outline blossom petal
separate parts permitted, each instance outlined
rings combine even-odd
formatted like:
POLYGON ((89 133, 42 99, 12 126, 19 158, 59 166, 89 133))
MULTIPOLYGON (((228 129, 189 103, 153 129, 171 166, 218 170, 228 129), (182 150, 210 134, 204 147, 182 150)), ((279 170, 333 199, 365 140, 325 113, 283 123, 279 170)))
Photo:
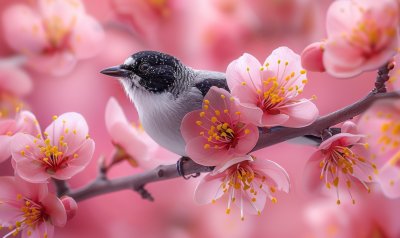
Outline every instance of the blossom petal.
POLYGON ((210 203, 214 200, 216 200, 221 197, 224 193, 222 188, 222 184, 226 176, 222 173, 214 175, 208 174, 200 181, 195 190, 194 200, 199 204, 206 204, 210 203))
POLYGON ((316 120, 319 115, 319 113, 318 109, 314 103, 309 100, 305 99, 300 99, 302 100, 292 103, 288 103, 284 105, 276 108, 280 110, 282 114, 285 114, 289 116, 288 120, 283 123, 282 126, 293 127, 303 127, 308 125, 312 123, 316 120))
POLYGON ((395 199, 400 197, 400 182, 399 175, 400 171, 399 167, 395 166, 392 165, 388 163, 387 165, 382 168, 379 172, 379 175, 377 179, 385 196, 389 198, 395 199))
POLYGON ((72 71, 76 64, 77 60, 73 53, 68 51, 64 51, 60 52, 56 52, 52 54, 35 55, 30 57, 28 63, 27 61, 27 66, 39 72, 44 73, 50 74, 56 76, 62 76, 72 71))
POLYGON ((0 135, 0 163, 4 162, 5 161, 11 157, 10 145, 12 138, 11 136, 5 135, 0 135))
POLYGON ((289 176, 285 169, 283 168, 278 164, 272 161, 268 160, 260 159, 256 159, 253 163, 254 170, 260 171, 261 172, 267 177, 271 178, 276 184, 278 190, 281 190, 287 193, 289 192, 290 187, 290 183, 289 176))
POLYGON ((67 220, 67 216, 66 211, 60 199, 56 196, 52 194, 48 194, 46 197, 41 200, 42 205, 45 207, 47 215, 49 215, 51 220, 51 223, 58 227, 61 227, 65 225, 67 220))
POLYGON ((20 69, 14 66, 9 66, 7 67, 1 67, 0 70, 0 87, 2 91, 5 91, 10 93, 16 96, 21 97, 26 95, 30 92, 32 91, 33 86, 32 81, 28 74, 20 69))
POLYGON ((230 90, 234 89, 237 86, 241 86, 243 81, 247 83, 245 84, 252 85, 256 85, 256 87, 260 87, 261 81, 260 77, 260 73, 261 63, 253 56, 249 54, 245 53, 238 59, 230 63, 227 68, 226 75, 228 86, 230 90))
POLYGON ((45 132, 53 145, 59 145, 60 139, 63 138, 63 142, 67 143, 68 151, 73 152, 77 150, 87 138, 88 134, 88 126, 86 121, 82 115, 78 113, 74 112, 68 112, 70 113, 65 113, 60 116, 55 120, 46 128, 45 132))
POLYGON ((127 120, 126 116, 117 100, 113 97, 111 97, 108 101, 106 106, 105 113, 105 121, 107 129, 109 133, 112 131, 111 128, 114 124, 119 123, 123 123, 127 122, 127 120))
POLYGON ((103 29, 99 23, 92 17, 87 15, 79 16, 79 19, 71 34, 71 46, 74 50, 75 56, 79 59, 84 59, 92 57, 99 53, 100 50, 102 50, 104 36, 105 34, 103 29))
POLYGON ((320 179, 321 173, 322 168, 320 167, 320 163, 324 158, 324 154, 319 150, 312 154, 310 159, 307 162, 304 169, 304 183, 307 190, 311 192, 316 192, 323 186, 324 182, 320 179))
POLYGON ((47 45, 47 41, 45 32, 39 15, 26 5, 15 4, 9 8, 4 11, 2 19, 3 27, 5 33, 4 35, 6 40, 10 47, 19 52, 29 54, 27 55, 40 53, 47 45))
POLYGON ((40 151, 38 145, 41 141, 36 138, 32 136, 27 134, 17 133, 13 138, 11 142, 11 152, 14 163, 13 165, 15 170, 17 174, 25 180, 34 183, 42 183, 46 182, 50 175, 45 172, 42 166, 41 162, 36 160, 39 159, 40 151), (25 148, 28 146, 29 147, 29 151, 25 148), (25 151, 24 155, 21 151, 25 151))

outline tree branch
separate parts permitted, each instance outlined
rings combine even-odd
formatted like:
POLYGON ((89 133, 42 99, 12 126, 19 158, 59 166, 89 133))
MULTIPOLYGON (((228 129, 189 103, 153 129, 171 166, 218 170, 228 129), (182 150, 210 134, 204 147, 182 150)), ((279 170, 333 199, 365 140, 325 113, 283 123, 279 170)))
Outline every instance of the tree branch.
MULTIPOLYGON (((179 174, 176 164, 170 165, 161 165, 152 170, 130 176, 109 180, 100 176, 89 184, 79 189, 67 191, 67 195, 73 198, 78 202, 99 195, 126 189, 132 189, 139 192, 145 199, 152 200, 151 195, 143 188, 146 184, 159 181, 176 178, 182 176, 198 173, 208 172, 213 171, 211 167, 204 166, 197 164, 191 160, 185 160, 182 164, 182 170, 185 174, 179 174)), ((379 93, 374 91, 364 98, 350 105, 329 114, 321 117, 310 125, 302 128, 286 128, 266 134, 261 135, 258 142, 253 151, 261 149, 287 140, 306 135, 321 135, 323 130, 339 123, 350 119, 366 111, 375 101, 383 99, 393 99, 400 98, 400 92, 379 93)))

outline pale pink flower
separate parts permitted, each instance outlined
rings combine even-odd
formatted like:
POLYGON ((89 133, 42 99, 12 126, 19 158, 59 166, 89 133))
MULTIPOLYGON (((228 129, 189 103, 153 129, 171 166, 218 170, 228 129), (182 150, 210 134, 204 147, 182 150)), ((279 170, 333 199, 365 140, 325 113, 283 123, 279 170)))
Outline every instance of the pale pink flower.
POLYGON ((181 130, 182 135, 187 144, 186 149, 187 155, 197 163, 208 166, 222 166, 231 159, 236 156, 240 156, 248 153, 253 149, 258 140, 259 134, 258 129, 255 125, 247 123, 244 119, 242 108, 237 102, 226 90, 216 87, 212 87, 206 95, 204 99, 202 109, 191 112, 186 115, 182 121, 181 130))
POLYGON ((249 155, 235 158, 231 160, 218 170, 205 176, 198 185, 195 192, 195 201, 200 204, 214 203, 226 193, 228 202, 226 212, 228 215, 231 211, 231 205, 234 204, 240 208, 241 219, 244 220, 244 213, 255 214, 260 215, 268 198, 274 203, 278 202, 275 196, 275 191, 280 191, 289 192, 290 184, 289 177, 284 169, 273 161, 257 159, 249 155))
POLYGON ((22 111, 17 114, 15 119, 1 119, 0 122, 0 163, 11 157, 10 144, 13 138, 16 133, 24 133, 36 136, 40 132, 40 128, 36 119, 35 115, 28 111, 22 111))
POLYGON ((387 197, 394 198, 400 197, 400 101, 386 100, 375 103, 365 112, 360 119, 358 125, 362 132, 368 135, 368 143, 370 144, 371 152, 371 157, 377 165, 379 169, 379 174, 376 179, 381 186, 382 191, 387 197))
POLYGON ((137 128, 131 123, 127 119, 121 107, 118 103, 115 98, 110 98, 106 106, 105 119, 107 129, 116 148, 121 153, 127 155, 122 158, 127 160, 132 165, 136 167, 147 168, 155 167, 157 161, 155 159, 156 152, 159 147, 157 143, 153 140, 148 135, 142 128, 137 128))
POLYGON ((43 0, 37 0, 37 4, 28 5, 20 4, 16 4, 5 10, 2 19, 3 26, 6 40, 10 47, 28 57, 27 65, 39 71, 56 75, 62 75, 67 73, 73 69, 78 60, 92 57, 98 53, 101 48, 104 32, 100 24, 92 17, 86 14, 83 3, 79 0, 55 0, 51 1, 43 0))
POLYGON ((25 103, 23 101, 21 97, 25 96, 31 92, 33 87, 32 81, 28 74, 19 68, 18 65, 21 64, 20 58, 12 58, 8 59, 1 59, 0 62, 0 118, 6 118, 15 116, 16 108, 21 109, 25 103))
POLYGON ((46 182, 49 178, 53 178, 63 180, 69 179, 76 174, 84 169, 91 160, 94 150, 95 143, 88 135, 88 126, 85 120, 79 113, 72 112, 62 114, 60 117, 54 117, 55 120, 45 129, 44 136, 40 134, 37 136, 19 133, 15 135, 11 143, 11 148, 14 168, 19 176, 30 182, 37 183, 46 182))
POLYGON ((297 99, 298 95, 302 93, 304 86, 307 82, 306 71, 301 67, 300 56, 296 54, 290 49, 286 47, 280 47, 272 52, 263 65, 254 57, 249 54, 245 54, 238 59, 234 61, 228 66, 226 74, 228 85, 233 95, 239 99, 241 104, 250 111, 245 116, 253 123, 259 126, 269 127, 280 125, 290 127, 302 127, 311 124, 318 116, 318 110, 314 103, 307 99, 297 99))
POLYGON ((336 190, 337 204, 341 203, 339 194, 339 190, 347 190, 351 198, 353 203, 355 203, 351 190, 354 185, 362 184, 370 193, 368 183, 374 181, 375 176, 378 172, 377 167, 369 158, 368 144, 364 141, 366 136, 358 134, 356 126, 352 121, 346 121, 341 128, 341 133, 332 136, 321 143, 317 151, 313 153, 306 165, 306 169, 305 173, 307 185, 312 191, 325 185, 327 189, 333 188, 336 190))
POLYGON ((47 184, 31 184, 17 177, 0 177, 0 223, 1 227, 8 227, 9 231, 4 237, 16 236, 20 233, 22 238, 41 238, 45 237, 49 238, 53 237, 54 231, 54 226, 61 227, 65 225, 67 220, 67 216, 63 204, 55 195, 48 192, 47 184))
POLYGON ((380 1, 372 0, 342 0, 333 2, 328 11, 326 26, 328 36, 324 46, 323 62, 327 72, 336 77, 351 77, 359 74, 365 71, 374 70, 382 66, 390 60, 396 53, 398 45, 398 24, 399 14, 398 3, 394 0, 384 0, 380 1))

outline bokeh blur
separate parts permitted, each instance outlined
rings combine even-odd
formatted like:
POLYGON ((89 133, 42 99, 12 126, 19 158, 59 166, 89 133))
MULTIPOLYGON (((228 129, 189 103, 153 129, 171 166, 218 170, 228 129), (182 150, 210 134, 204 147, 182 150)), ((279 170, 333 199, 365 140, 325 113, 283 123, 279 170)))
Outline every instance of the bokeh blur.
MULTIPOLYGON (((256 56, 262 63, 272 50, 280 46, 288 46, 299 54, 310 43, 323 40, 325 36, 325 15, 331 0, 102 0, 98 1, 82 0, 86 15, 93 17, 103 29, 105 33, 93 33, 99 40, 90 40, 76 48, 76 62, 60 74, 64 58, 45 60, 33 57, 35 44, 24 38, 24 34, 11 34, 6 28, 21 26, 39 16, 26 14, 8 20, 4 12, 15 4, 23 4, 29 8, 36 8, 36 0, 0 0, 1 25, 0 36, 0 68, 18 67, 32 79, 32 90, 22 95, 23 106, 34 112, 43 129, 50 123, 52 116, 72 111, 81 113, 88 122, 90 135, 96 143, 95 155, 90 165, 70 181, 72 189, 83 186, 96 177, 99 156, 110 157, 114 150, 105 122, 105 107, 110 97, 115 97, 122 106, 130 121, 138 123, 136 111, 125 95, 119 81, 98 73, 104 68, 122 63, 132 53, 142 50, 155 50, 165 52, 175 56, 190 67, 225 72, 227 65, 246 52, 256 56), (32 52, 16 47, 24 44, 31 48, 32 52), (87 57, 81 57, 95 48, 96 52, 87 57)), ((371 194, 355 194, 356 204, 343 202, 339 207, 333 197, 307 193, 303 184, 303 167, 315 148, 291 143, 284 143, 255 152, 256 156, 276 161, 287 170, 291 179, 291 190, 289 194, 279 194, 277 204, 268 203, 260 216, 247 216, 243 222, 235 209, 230 215, 225 214, 225 201, 203 206, 196 205, 193 200, 194 189, 200 179, 177 179, 149 184, 147 188, 155 199, 154 203, 144 200, 134 191, 122 191, 96 197, 80 202, 76 216, 63 228, 56 229, 55 237, 63 238, 76 237, 98 238, 121 237, 171 238, 204 237, 227 237, 231 238, 254 237, 344 238, 348 237, 367 238, 400 238, 400 224, 397 217, 400 212, 400 199, 386 199, 375 186, 371 194)), ((315 103, 323 115, 347 105, 367 95, 373 87, 375 72, 363 74, 351 79, 336 79, 324 73, 308 73, 308 83, 304 91, 304 97, 318 96, 315 103)), ((109 173, 111 178, 138 173, 143 170, 139 168, 134 168, 127 163, 120 163, 112 168, 109 173)), ((173 164, 179 157, 160 149, 154 157, 164 163, 173 164)), ((13 171, 10 163, 1 163, 0 175, 12 175, 13 171)), ((5 110, 11 111, 16 101, 8 96, 0 96, 1 100, 12 104, 5 110)), ((79 36, 80 42, 93 36, 84 29, 79 36)), ((26 83, 20 83, 17 88, 24 87, 26 83)), ((57 9, 63 18, 63 9, 57 9)), ((43 14, 43 10, 34 14, 43 14)))

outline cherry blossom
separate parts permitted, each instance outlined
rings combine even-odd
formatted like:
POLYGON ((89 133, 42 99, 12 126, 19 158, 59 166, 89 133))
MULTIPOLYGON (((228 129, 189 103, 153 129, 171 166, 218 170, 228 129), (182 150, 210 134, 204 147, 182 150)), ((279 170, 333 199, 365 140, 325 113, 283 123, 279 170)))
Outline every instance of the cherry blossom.
POLYGON ((255 214, 260 215, 265 205, 267 198, 274 203, 278 202, 275 196, 275 191, 283 191, 288 193, 290 187, 289 176, 283 168, 274 162, 269 160, 257 159, 252 156, 248 155, 246 156, 236 157, 228 162, 222 167, 212 173, 205 176, 198 185, 195 192, 195 201, 200 204, 214 203, 224 195, 228 196, 228 202, 226 212, 228 215, 231 211, 231 205, 234 204, 240 208, 241 219, 244 220, 244 213, 255 214))
POLYGON ((127 160, 131 165, 135 167, 148 168, 155 167, 159 161, 155 160, 154 157, 158 148, 159 148, 158 144, 151 139, 142 128, 137 128, 131 123, 129 123, 121 107, 118 103, 115 98, 110 98, 106 106, 105 119, 107 130, 111 137, 113 143, 116 147, 117 153, 121 154, 116 159, 123 160, 127 160))
POLYGON ((385 101, 377 102, 366 112, 362 116, 358 124, 361 131, 368 135, 368 142, 371 148, 371 157, 377 165, 380 173, 377 177, 377 180, 381 186, 382 192, 387 196, 391 198, 396 198, 400 197, 400 141, 399 137, 400 133, 400 101, 387 100, 385 101))
POLYGON ((34 183, 41 183, 46 182, 49 178, 53 178, 63 180, 69 179, 76 174, 81 171, 87 166, 91 159, 93 154, 95 145, 93 140, 88 137, 88 127, 86 121, 79 113, 72 112, 62 114, 60 117, 54 117, 55 120, 48 126, 44 132, 44 137, 40 134, 34 136, 27 134, 17 133, 11 142, 11 148, 14 168, 19 176, 28 181, 34 183))
POLYGON ((0 202, 0 223, 1 227, 8 227, 9 231, 4 237, 16 236, 20 233, 22 238, 32 237, 33 238, 49 238, 53 237, 54 231, 54 226, 62 227, 66 224, 67 218, 65 209, 61 201, 55 195, 48 192, 47 184, 33 184, 25 181, 18 177, 0 177, 0 202))
POLYGON ((72 1, 58 0, 51 1, 43 0, 38 0, 36 4, 29 5, 21 4, 14 4, 4 11, 2 19, 6 42, 16 51, 25 55, 28 59, 27 65, 38 71, 55 75, 63 75, 71 71, 78 60, 92 57, 98 53, 101 48, 104 33, 100 24, 92 17, 86 14, 83 3, 79 0, 70 0, 72 1))
MULTIPOLYGON (((374 70, 382 66, 386 63, 396 54, 398 45, 398 28, 399 12, 398 3, 394 0, 385 0, 381 1, 369 0, 354 0, 352 1, 342 0, 333 2, 328 10, 326 26, 327 34, 327 40, 321 43, 324 49, 323 56, 323 65, 327 72, 335 77, 346 78, 355 76, 365 71, 374 70)), ((304 62, 303 65, 308 65, 313 62, 304 62)))
POLYGON ((370 189, 368 183, 373 182, 375 176, 378 172, 376 164, 371 161, 369 156, 368 145, 365 141, 365 135, 358 134, 356 126, 352 121, 346 121, 341 128, 341 133, 335 135, 327 139, 321 143, 317 151, 311 155, 311 157, 307 163, 305 173, 307 185, 312 191, 325 185, 327 189, 331 189, 332 187, 336 190, 337 204, 341 203, 339 190, 347 190, 354 204, 355 202, 351 192, 353 185, 362 184, 369 193, 370 189))
POLYGON ((241 107, 237 102, 226 90, 216 87, 212 87, 206 95, 204 99, 202 109, 191 112, 186 115, 182 122, 181 129, 182 135, 187 144, 186 149, 187 155, 197 163, 208 166, 222 166, 233 157, 246 154, 253 149, 259 137, 258 128, 255 126, 246 122, 243 117, 241 107))
POLYGON ((280 125, 290 127, 303 127, 312 123, 318 117, 318 109, 309 99, 297 99, 297 96, 303 92, 304 86, 308 81, 305 70, 301 67, 300 56, 296 54, 290 49, 286 47, 280 47, 272 52, 262 66, 256 58, 249 54, 245 54, 238 59, 234 61, 228 66, 226 74, 228 85, 233 95, 239 99, 241 104, 249 110, 249 114, 244 115, 253 123, 259 126, 269 127, 280 125))
POLYGON ((0 122, 0 162, 3 162, 11 156, 10 144, 13 138, 16 133, 24 133, 29 134, 35 136, 40 132, 40 128, 36 119, 35 115, 28 111, 21 111, 17 113, 17 114, 15 119, 1 119, 0 122))
POLYGON ((15 58, 9 58, 0 60, 0 118, 6 118, 15 116, 16 108, 21 109, 25 103, 21 98, 28 95, 32 91, 33 87, 32 81, 29 75, 24 71, 18 67, 21 63, 21 59, 19 57, 15 58))
POLYGON ((310 71, 317 72, 324 72, 325 68, 323 64, 323 60, 324 44, 323 42, 316 42, 307 46, 303 51, 301 55, 301 60, 302 66, 306 69, 310 71))

